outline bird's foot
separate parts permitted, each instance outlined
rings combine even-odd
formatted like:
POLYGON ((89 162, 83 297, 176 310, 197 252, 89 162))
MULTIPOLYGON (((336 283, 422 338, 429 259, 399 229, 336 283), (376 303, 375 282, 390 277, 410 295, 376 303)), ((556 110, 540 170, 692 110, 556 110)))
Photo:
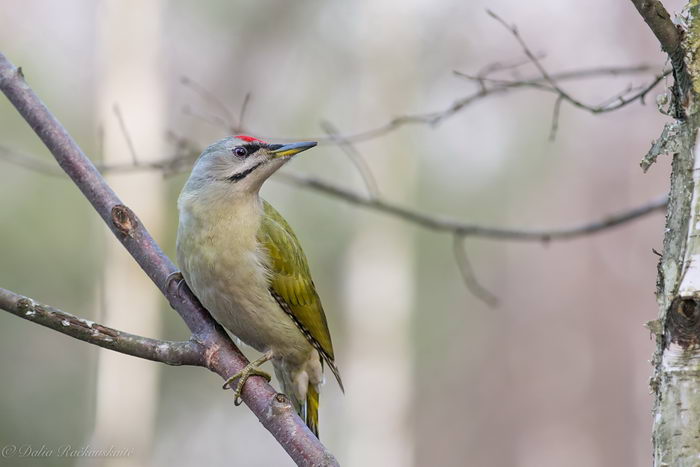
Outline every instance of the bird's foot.
POLYGON ((232 388, 232 384, 237 378, 238 380, 234 394, 234 405, 237 406, 241 405, 242 401, 241 397, 243 389, 249 377, 254 376, 259 376, 265 378, 269 384, 271 380, 271 376, 267 373, 256 368, 267 361, 271 359, 271 354, 267 353, 260 358, 250 363, 242 370, 228 378, 221 388, 226 389, 232 388))

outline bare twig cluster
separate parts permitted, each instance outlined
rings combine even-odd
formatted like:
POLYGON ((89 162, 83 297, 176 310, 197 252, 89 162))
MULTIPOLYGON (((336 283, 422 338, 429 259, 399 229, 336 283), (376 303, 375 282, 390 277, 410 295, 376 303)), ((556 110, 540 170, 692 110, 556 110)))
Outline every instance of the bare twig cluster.
MULTIPOLYGON (((494 12, 487 10, 488 14, 508 30, 520 46, 526 58, 509 63, 496 62, 484 67, 477 75, 454 71, 455 75, 477 83, 478 87, 475 91, 454 101, 442 110, 398 116, 379 126, 358 132, 345 134, 327 131, 327 124, 321 124, 326 134, 303 137, 304 140, 314 140, 322 144, 344 145, 366 141, 382 137, 407 125, 414 124, 435 126, 466 109, 470 105, 487 97, 502 94, 515 89, 534 89, 556 95, 550 132, 550 139, 555 139, 561 102, 566 102, 582 110, 597 114, 615 111, 637 101, 644 103, 648 93, 671 74, 673 70, 660 70, 648 84, 629 86, 599 104, 588 104, 575 97, 561 86, 560 82, 601 77, 653 73, 657 68, 647 65, 599 67, 555 73, 550 72, 541 64, 541 56, 533 52, 514 25, 509 24, 494 12), (530 77, 509 79, 493 78, 493 74, 515 70, 531 64, 539 74, 530 77)), ((237 119, 234 112, 211 91, 191 78, 183 76, 180 82, 195 93, 207 104, 216 109, 217 113, 204 115, 193 111, 189 106, 184 109, 186 113, 232 134, 240 133, 261 134, 244 123, 244 114, 250 104, 251 94, 246 95, 237 119)), ((668 35, 668 47, 674 46, 668 24, 675 29, 663 7, 636 6, 653 16, 662 9, 667 21, 654 21, 663 31, 659 34, 668 35)), ((295 139, 262 134, 267 139, 286 141, 295 139)), ((633 0, 635 4, 660 3, 656 0, 652 2, 633 0)))
POLYGON ((519 44, 527 58, 536 68, 540 74, 539 81, 531 82, 523 85, 537 88, 544 91, 553 93, 557 96, 554 106, 550 135, 550 140, 554 139, 557 131, 560 108, 562 102, 567 102, 576 107, 597 114, 616 110, 638 100, 643 103, 646 95, 662 81, 671 71, 667 71, 659 74, 650 84, 636 88, 628 88, 600 105, 589 105, 574 97, 560 86, 561 77, 552 76, 543 66, 538 58, 532 51, 520 34, 516 26, 509 24, 494 12, 487 10, 488 14, 506 28, 513 36, 519 44))
MULTIPOLYGON (((454 101, 442 110, 398 116, 379 126, 358 132, 345 134, 323 134, 308 136, 301 139, 317 141, 321 144, 359 143, 382 137, 410 124, 427 125, 433 127, 461 112, 471 105, 483 99, 518 89, 533 89, 557 95, 555 110, 563 100, 580 109, 596 114, 614 111, 638 101, 644 103, 646 96, 672 72, 670 70, 660 71, 648 84, 637 86, 629 86, 597 105, 586 104, 565 91, 560 87, 560 82, 611 76, 629 75, 654 72, 654 67, 647 65, 619 66, 589 68, 557 73, 549 73, 542 66, 538 58, 528 47, 514 27, 506 25, 522 45, 529 60, 505 65, 498 63, 491 64, 475 75, 454 70, 454 75, 479 84, 476 90, 454 101), (507 79, 492 78, 492 74, 536 63, 540 75, 521 78, 507 79)), ((185 113, 233 134, 239 133, 262 134, 243 124, 242 120, 232 121, 221 115, 200 115, 185 107, 185 113)), ((189 87, 208 103, 214 98, 212 93, 188 78, 183 78, 182 83, 189 87)), ((265 139, 285 141, 296 139, 271 135, 262 135, 265 139)), ((558 110, 554 115, 552 126, 557 126, 558 110)), ((242 108, 249 105, 249 93, 242 108)), ((219 101, 217 107, 226 106, 219 101)), ((232 114, 227 108, 226 115, 232 114)))

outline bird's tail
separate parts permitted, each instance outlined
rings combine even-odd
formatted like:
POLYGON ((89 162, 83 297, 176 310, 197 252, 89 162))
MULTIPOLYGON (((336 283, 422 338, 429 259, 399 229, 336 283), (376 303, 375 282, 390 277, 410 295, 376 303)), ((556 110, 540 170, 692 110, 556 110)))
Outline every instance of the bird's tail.
POLYGON ((317 386, 310 383, 307 390, 306 405, 305 422, 311 431, 319 438, 318 422, 319 392, 317 386))
POLYGON ((280 381, 283 393, 287 396, 298 414, 305 422, 309 429, 319 438, 318 420, 319 398, 319 389, 316 385, 309 383, 308 385, 306 399, 305 401, 299 400, 296 396, 295 388, 289 373, 283 367, 273 364, 278 381, 280 381))

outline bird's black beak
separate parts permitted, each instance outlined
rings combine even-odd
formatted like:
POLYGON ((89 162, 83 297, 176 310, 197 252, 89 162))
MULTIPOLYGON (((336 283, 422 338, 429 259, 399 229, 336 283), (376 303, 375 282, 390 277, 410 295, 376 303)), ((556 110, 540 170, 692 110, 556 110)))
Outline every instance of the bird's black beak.
POLYGON ((267 147, 273 155, 273 159, 293 156, 299 153, 316 146, 318 142, 297 142, 299 143, 283 144, 272 144, 267 147))

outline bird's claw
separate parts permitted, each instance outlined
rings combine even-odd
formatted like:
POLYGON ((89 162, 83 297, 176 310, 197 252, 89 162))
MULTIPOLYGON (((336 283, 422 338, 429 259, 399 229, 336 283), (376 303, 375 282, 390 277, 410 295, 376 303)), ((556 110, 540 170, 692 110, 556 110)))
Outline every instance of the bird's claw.
POLYGON ((271 376, 267 373, 250 364, 241 371, 232 376, 223 384, 222 389, 227 389, 232 388, 231 384, 237 379, 239 379, 234 392, 234 405, 238 406, 242 404, 242 400, 241 397, 243 389, 249 377, 254 376, 260 376, 266 379, 268 383, 271 381, 271 376))
POLYGON ((234 393, 234 403, 237 407, 242 403, 241 396, 245 383, 250 376, 260 376, 266 379, 268 383, 272 380, 269 374, 258 369, 258 367, 272 358, 273 358, 273 353, 269 351, 256 360, 250 363, 240 371, 228 378, 221 388, 226 389, 233 387, 231 385, 234 380, 239 379, 239 380, 234 393))
POLYGON ((166 289, 170 289, 170 284, 177 281, 176 289, 176 293, 179 297, 182 285, 185 283, 183 275, 180 271, 176 271, 168 275, 166 279, 166 289))

